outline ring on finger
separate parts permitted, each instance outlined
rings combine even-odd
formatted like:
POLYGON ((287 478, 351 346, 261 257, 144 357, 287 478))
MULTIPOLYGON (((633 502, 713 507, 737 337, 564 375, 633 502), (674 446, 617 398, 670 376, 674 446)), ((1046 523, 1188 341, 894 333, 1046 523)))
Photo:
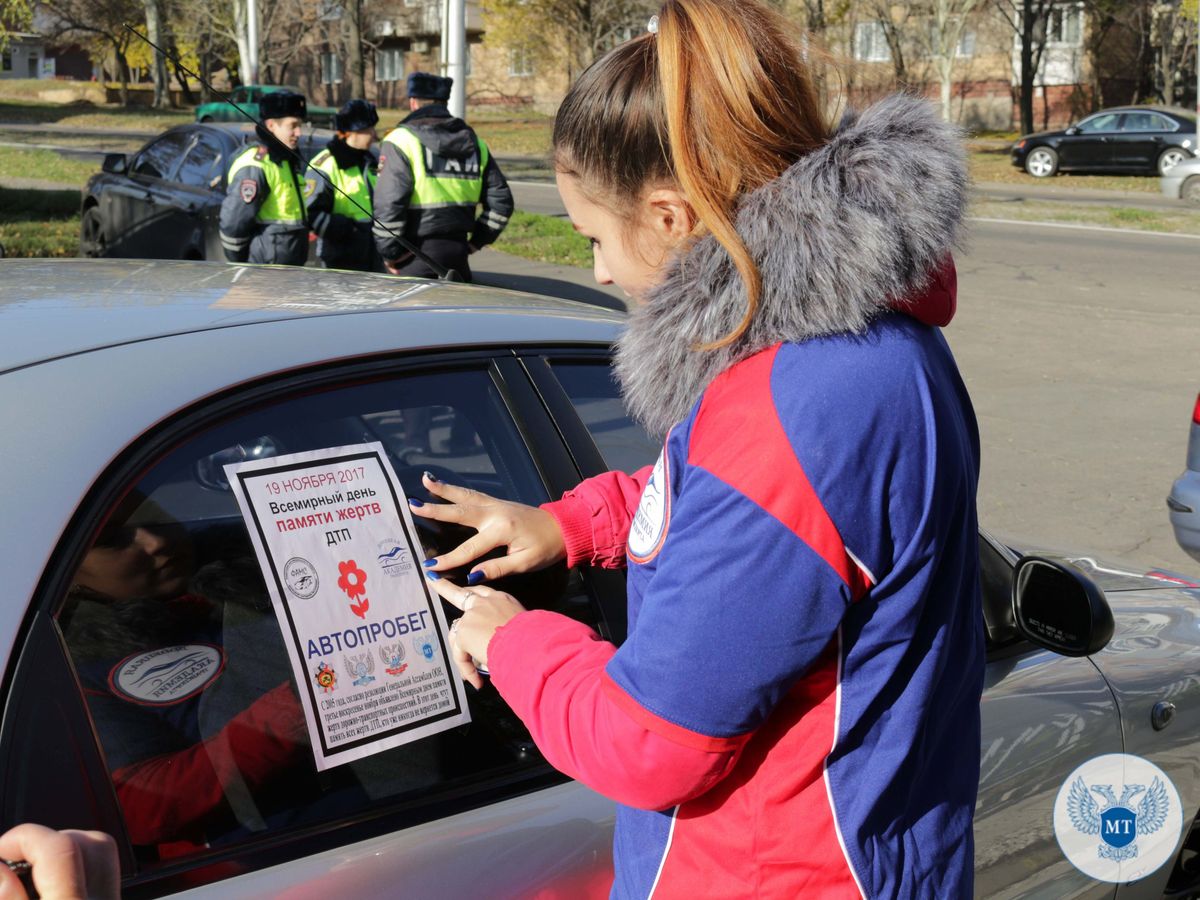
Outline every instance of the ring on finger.
POLYGON ((465 612, 470 610, 479 596, 475 592, 468 590, 463 593, 460 597, 460 608, 465 612))

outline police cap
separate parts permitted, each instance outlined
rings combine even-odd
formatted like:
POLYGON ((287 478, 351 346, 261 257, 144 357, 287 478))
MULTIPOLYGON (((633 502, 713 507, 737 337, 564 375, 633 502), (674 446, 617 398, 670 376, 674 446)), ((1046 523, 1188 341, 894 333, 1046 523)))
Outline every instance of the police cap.
POLYGON ((259 100, 260 117, 264 120, 292 117, 307 119, 306 101, 304 96, 290 91, 272 91, 262 94, 259 100))
POLYGON ((421 72, 413 72, 407 78, 407 94, 410 98, 421 99, 428 99, 445 102, 449 100, 453 82, 452 78, 421 72))
POLYGON ((379 118, 375 105, 367 100, 355 98, 350 100, 342 106, 335 117, 335 130, 345 132, 365 131, 378 123, 379 118))

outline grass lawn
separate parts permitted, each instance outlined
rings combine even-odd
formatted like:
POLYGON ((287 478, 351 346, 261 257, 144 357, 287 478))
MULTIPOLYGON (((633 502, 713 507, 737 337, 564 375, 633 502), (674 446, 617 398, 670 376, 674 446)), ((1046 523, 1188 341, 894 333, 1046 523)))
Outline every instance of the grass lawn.
POLYGON ((524 258, 548 263, 589 268, 593 265, 591 248, 587 240, 575 231, 569 222, 563 218, 525 212, 518 210, 514 214, 506 229, 494 246, 498 250, 524 258))
POLYGON ((970 216, 1025 221, 1056 222, 1171 233, 1200 235, 1200 213, 1184 208, 1177 210, 1152 210, 1115 206, 1086 206, 1052 202, 1026 201, 1014 202, 978 200, 970 207, 970 216))
POLYGON ((1016 184, 1038 184, 1068 189, 1081 188, 1085 189, 1127 191, 1158 194, 1160 190, 1158 177, 1152 176, 1092 175, 1071 175, 1065 174, 1045 179, 1036 179, 1012 165, 1010 153, 1006 150, 974 150, 969 155, 969 166, 972 179, 977 182, 1016 184))
POLYGON ((80 225, 79 205, 80 199, 78 190, 46 191, 22 191, 0 188, 0 240, 8 257, 73 257, 77 255, 80 225))
POLYGON ((86 182, 89 177, 100 170, 99 163, 61 155, 54 151, 33 149, 28 150, 9 147, 0 147, 0 177, 40 179, 72 186, 76 189, 76 206, 78 206, 78 191, 86 182))

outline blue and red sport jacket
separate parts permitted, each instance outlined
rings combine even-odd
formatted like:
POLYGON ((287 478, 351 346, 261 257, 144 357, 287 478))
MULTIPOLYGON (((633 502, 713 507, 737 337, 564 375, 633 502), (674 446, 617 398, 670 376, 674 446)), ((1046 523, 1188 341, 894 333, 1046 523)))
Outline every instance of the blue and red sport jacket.
POLYGON ((983 647, 975 506, 979 444, 972 408, 948 348, 937 330, 895 312, 879 318, 866 333, 775 345, 731 367, 711 383, 688 417, 670 432, 657 466, 634 477, 613 473, 591 479, 551 506, 571 546, 592 545, 587 557, 602 564, 615 535, 627 536, 629 634, 619 650, 579 623, 544 611, 524 612, 496 632, 488 650, 493 682, 528 727, 547 759, 559 769, 618 802, 613 897, 968 897, 973 889, 972 819, 978 785, 983 647), (640 493, 640 503, 631 521, 628 500, 640 493))

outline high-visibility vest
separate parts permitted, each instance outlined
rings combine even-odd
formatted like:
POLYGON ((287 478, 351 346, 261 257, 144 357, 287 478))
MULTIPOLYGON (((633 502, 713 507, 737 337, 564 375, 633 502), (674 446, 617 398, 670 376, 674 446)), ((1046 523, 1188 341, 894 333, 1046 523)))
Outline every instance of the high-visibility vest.
POLYGON ((434 154, 424 146, 416 134, 404 127, 396 127, 383 139, 397 147, 409 161, 414 180, 409 209, 426 209, 462 206, 472 208, 480 202, 483 189, 483 173, 490 157, 485 143, 477 137, 479 151, 478 168, 472 171, 455 169, 456 160, 448 160, 444 171, 430 172, 429 167, 434 154))
POLYGON ((370 221, 373 207, 373 195, 376 182, 376 172, 368 167, 365 173, 361 167, 340 168, 330 150, 324 150, 309 164, 314 168, 318 169, 326 174, 335 188, 333 205, 332 213, 357 221, 370 221), (360 206, 355 205, 346 195, 353 198, 360 206))
POLYGON ((261 146, 249 146, 234 159, 229 171, 230 180, 238 170, 245 168, 259 168, 264 172, 268 187, 267 196, 257 211, 256 220, 267 225, 273 224, 306 226, 305 210, 298 185, 289 161, 274 162, 261 146))

